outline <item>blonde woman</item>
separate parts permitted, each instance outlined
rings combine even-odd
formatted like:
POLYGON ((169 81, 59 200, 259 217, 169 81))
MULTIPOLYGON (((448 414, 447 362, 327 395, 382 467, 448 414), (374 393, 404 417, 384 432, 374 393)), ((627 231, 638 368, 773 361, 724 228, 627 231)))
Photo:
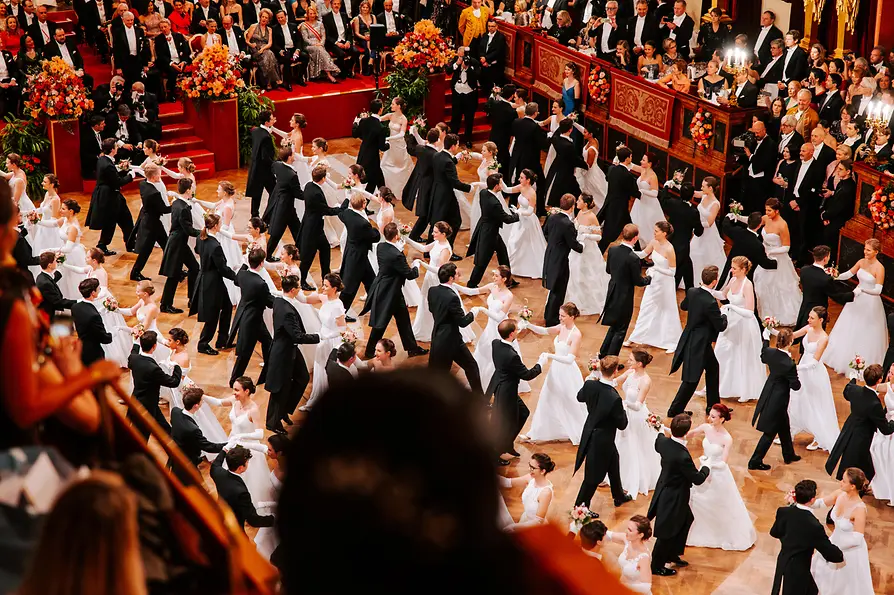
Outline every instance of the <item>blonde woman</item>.
POLYGON ((329 55, 325 47, 325 30, 319 16, 319 12, 315 3, 309 3, 307 9, 305 20, 301 25, 299 30, 305 43, 305 49, 308 53, 309 59, 307 76, 308 80, 317 78, 324 74, 332 84, 338 82, 333 73, 338 73, 340 69, 329 55))
POLYGON ((263 8, 259 16, 259 22, 252 25, 245 33, 246 42, 251 50, 252 58, 257 64, 267 90, 271 90, 277 87, 281 80, 278 71, 277 59, 271 49, 273 40, 270 25, 273 19, 273 15, 271 9, 263 8))

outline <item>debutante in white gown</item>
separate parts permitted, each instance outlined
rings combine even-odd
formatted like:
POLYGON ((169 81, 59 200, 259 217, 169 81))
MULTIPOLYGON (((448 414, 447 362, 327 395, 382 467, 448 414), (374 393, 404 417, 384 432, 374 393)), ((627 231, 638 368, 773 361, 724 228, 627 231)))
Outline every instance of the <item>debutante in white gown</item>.
MULTIPOLYGON (((493 361, 492 342, 499 338, 498 325, 509 316, 503 309, 503 302, 491 293, 487 298, 487 313, 488 319, 485 328, 477 339, 473 357, 477 361, 482 386, 486 388, 489 384, 495 369, 493 361)), ((524 393, 530 392, 530 386, 527 381, 521 380, 519 384, 518 393, 524 393)), ((512 345, 520 356, 522 352, 517 340, 512 345)))
POLYGON ((575 445, 579 444, 587 413, 586 405, 577 401, 577 395, 584 383, 584 379, 573 355, 569 353, 569 344, 557 335, 554 340, 554 352, 560 359, 551 360, 550 367, 543 384, 538 402, 532 417, 530 429, 527 433, 529 439, 535 441, 569 440, 575 445))
MULTIPOLYGON (((279 538, 275 527, 260 527, 254 540, 258 552, 265 558, 269 560, 271 555, 275 551, 279 544, 279 538)), ((272 470, 269 475, 272 487, 273 497, 273 501, 278 502, 280 493, 282 488, 282 482, 278 479, 272 470)), ((262 515, 276 514, 275 506, 266 507, 259 508, 258 513, 262 515)))
MULTIPOLYGON (((433 330, 433 317, 428 307, 428 293, 430 288, 439 285, 437 273, 431 270, 426 270, 421 289, 421 302, 416 311, 412 327, 416 341, 430 342, 433 330)), ((436 246, 430 251, 430 265, 436 270, 442 265, 449 261, 452 251, 449 243, 445 240, 441 242, 435 242, 436 246), (445 250, 447 251, 445 257, 441 257, 445 250)))
POLYGON ((575 168, 575 177, 583 193, 589 194, 594 200, 594 208, 596 212, 603 206, 607 190, 607 180, 605 174, 598 165, 598 152, 594 146, 585 146, 583 150, 584 161, 588 160, 590 154, 593 153, 593 165, 586 170, 579 168, 575 168))
MULTIPOLYGON (((299 159, 294 159, 292 166, 298 177, 302 189, 312 181, 311 170, 307 160, 301 153, 299 159)), ((294 198, 295 209, 299 219, 303 221, 305 212, 305 203, 302 196, 302 199, 294 198)), ((293 238, 294 243, 298 241, 298 238, 293 238)), ((300 147, 297 148, 293 147, 293 150, 300 150, 300 147)))
POLYGON ((625 381, 622 387, 624 401, 628 422, 627 428, 616 433, 615 442, 618 450, 621 473, 621 481, 623 488, 636 500, 638 494, 646 494, 655 489, 661 470, 661 457, 655 450, 656 431, 646 421, 650 413, 645 403, 638 403, 641 379, 632 374, 625 381))
POLYGON ((654 226, 657 222, 666 220, 658 199, 658 190, 653 190, 648 181, 640 177, 637 181, 637 185, 640 192, 640 199, 635 200, 630 212, 631 221, 638 226, 639 234, 639 241, 642 246, 648 245, 654 238, 654 226))
POLYGON ((690 496, 690 505, 694 518, 686 542, 686 546, 716 548, 734 551, 742 551, 751 548, 756 540, 755 528, 729 467, 723 460, 723 445, 712 443, 707 436, 703 440, 704 455, 700 459, 701 465, 706 466, 710 469, 710 474, 706 482, 699 486, 693 486, 690 496))
POLYGON ((248 463, 247 469, 241 476, 251 496, 252 502, 257 505, 263 502, 273 501, 274 495, 273 485, 270 479, 270 473, 265 454, 266 447, 261 443, 264 431, 256 427, 254 422, 248 417, 250 412, 246 411, 239 415, 235 414, 235 405, 228 414, 231 424, 230 439, 240 436, 237 443, 252 450, 252 456, 248 463))
POLYGON ((308 401, 308 405, 326 391, 328 387, 328 380, 325 368, 330 353, 342 343, 342 332, 347 331, 347 326, 339 327, 337 320, 346 314, 342 301, 336 298, 325 302, 319 307, 319 316, 321 324, 320 335, 320 340, 316 350, 313 365, 312 391, 308 401))
MULTIPOLYGON (((878 500, 887 500, 889 506, 894 506, 894 435, 885 436, 879 432, 875 432, 871 445, 870 452, 875 470, 875 475, 872 480, 871 485, 873 497, 878 500)), ((894 394, 890 390, 885 393, 885 404, 888 420, 894 419, 894 394)))
MULTIPOLYGON (((340 206, 343 202, 345 197, 343 191, 339 188, 339 184, 331 174, 334 172, 340 173, 342 178, 348 177, 340 171, 342 164, 334 159, 327 158, 319 159, 316 155, 310 164, 311 171, 317 165, 321 164, 327 166, 329 170, 323 190, 329 207, 335 207, 340 206)), ((332 216, 323 216, 324 226, 324 233, 331 247, 339 245, 339 240, 344 226, 339 218, 332 216)))
MULTIPOLYGON (((224 233, 217 234, 216 238, 219 242, 224 253, 227 264, 234 272, 238 272, 245 261, 240 243, 232 238, 232 234, 236 232, 233 223, 235 219, 235 206, 231 204, 231 208, 233 208, 234 215, 229 224, 225 226, 221 221, 221 229, 224 233)), ((235 306, 239 303, 241 296, 241 291, 231 279, 223 279, 231 305, 235 306)), ((223 203, 215 209, 215 213, 220 215, 224 207, 223 203)))
MULTIPOLYGON (((152 358, 156 360, 160 364, 165 361, 170 359, 171 351, 168 347, 159 342, 152 354, 152 358)), ((167 336, 161 332, 157 325, 157 317, 152 323, 152 324, 145 328, 145 331, 154 331, 160 337, 167 336)), ((141 310, 136 312, 135 315, 139 323, 144 325, 147 317, 146 313, 141 310)), ((139 339, 134 338, 132 342, 136 343, 139 339)))
POLYGON ((819 447, 826 451, 831 451, 840 433, 829 374, 824 365, 816 360, 815 355, 818 343, 809 341, 806 335, 803 339, 804 353, 797 367, 797 373, 802 386, 800 390, 792 390, 788 410, 792 436, 802 432, 812 434, 819 447))
POLYGON ((388 123, 390 135, 388 139, 389 149, 384 152, 381 159, 381 166, 386 186, 399 198, 412 172, 414 165, 408 153, 405 137, 401 132, 402 124, 392 119, 388 123))
MULTIPOLYGON (((549 129, 548 135, 550 140, 557 130, 561 120, 560 116, 554 114, 549 117, 549 129)), ((556 156, 555 148, 550 143, 543 169, 544 172, 548 172, 556 156)))
POLYGON ((730 291, 726 294, 730 303, 721 307, 721 313, 727 315, 727 328, 718 335, 714 350, 719 366, 719 392, 721 397, 754 400, 758 399, 763 388, 767 375, 766 368, 761 359, 762 341, 760 327, 752 311, 745 307, 746 300, 743 294, 746 283, 743 282, 738 293, 730 291))
MULTIPOLYGON (((203 396, 202 403, 199 409, 193 416, 205 438, 214 443, 227 443, 227 435, 210 406, 221 406, 221 401, 207 394, 203 396)), ((176 407, 183 408, 183 390, 197 384, 189 377, 190 367, 181 367, 182 376, 180 383, 177 387, 165 389, 170 392, 170 400, 171 408, 176 407)), ((175 364, 170 359, 160 364, 165 371, 170 374, 175 364)), ((206 453, 205 456, 208 461, 214 461, 218 453, 206 453)))
MULTIPOLYGON (((33 224, 28 221, 27 217, 23 216, 28 232, 27 240, 32 247, 34 256, 39 256, 42 252, 49 251, 58 251, 64 244, 64 240, 59 236, 58 227, 54 226, 44 225, 40 223, 33 224)), ((54 220, 49 198, 45 198, 41 205, 37 210, 42 216, 41 222, 48 223, 54 220)))
MULTIPOLYGON (((68 222, 64 222, 57 232, 62 242, 61 252, 65 254, 65 263, 80 268, 87 267, 85 247, 80 243, 84 232, 79 225, 75 225, 77 232, 76 240, 72 241, 67 240, 69 230, 73 225, 68 222)), ((79 283, 87 278, 87 274, 62 267, 62 277, 57 284, 65 298, 76 301, 82 298, 78 288, 79 283)))
POLYGON ((543 491, 553 492, 553 485, 550 481, 546 486, 538 487, 534 479, 530 479, 522 494, 523 512, 519 520, 519 524, 528 523, 539 520, 537 514, 539 507, 539 497, 543 491))
POLYGON ((632 591, 639 594, 648 595, 652 595, 651 584, 640 581, 640 572, 638 568, 641 559, 645 558, 648 562, 650 559, 650 554, 646 552, 635 555, 629 551, 629 544, 626 544, 623 551, 618 558, 618 564, 621 570, 621 574, 620 579, 622 584, 632 591))
POLYGON ((814 553, 811 563, 811 573, 817 586, 819 595, 874 595, 867 545, 863 534, 855 532, 853 524, 849 518, 856 507, 866 507, 861 501, 848 511, 841 511, 836 503, 830 514, 834 524, 834 529, 829 540, 841 549, 844 555, 844 563, 829 563, 818 552, 814 553))
MULTIPOLYGON (((132 342, 129 336, 119 332, 118 328, 126 326, 124 318, 118 310, 110 311, 103 306, 103 301, 113 296, 107 287, 101 287, 98 297, 94 303, 102 319, 105 328, 112 336, 112 343, 103 346, 103 350, 107 359, 116 363, 122 368, 126 367, 132 348, 132 342)), ((88 273, 88 277, 94 276, 88 273)))
POLYGON ((27 194, 27 183, 23 178, 12 177, 8 182, 12 193, 14 196, 16 184, 21 184, 23 187, 21 196, 18 202, 19 212, 23 214, 35 210, 35 206, 27 194))
MULTIPOLYGON (((472 153, 472 158, 483 159, 476 170, 480 181, 471 183, 472 188, 469 194, 469 200, 465 202, 469 205, 470 212, 469 215, 469 228, 474 231, 481 216, 481 210, 479 198, 480 191, 486 187, 486 180, 489 175, 499 171, 489 169, 487 164, 479 153, 472 153)), ((504 244, 508 246, 510 231, 513 225, 503 225, 500 229, 500 235, 504 242, 504 244)), ((508 204, 502 192, 497 191, 493 193, 497 198, 506 212, 510 212, 508 204)))
POLYGON ((862 293, 856 296, 852 302, 845 304, 829 336, 828 344, 823 356, 823 362, 838 373, 846 375, 849 371, 849 364, 859 353, 869 364, 883 362, 888 345, 888 336, 885 311, 880 295, 875 293, 876 279, 868 270, 860 269, 856 274, 862 293))
POLYGON ((708 225, 708 217, 712 209, 719 210, 719 203, 713 203, 710 208, 703 207, 704 201, 697 208, 704 231, 701 236, 693 236, 690 245, 690 254, 695 279, 700 279, 702 270, 706 267, 712 265, 717 266, 720 271, 725 267, 726 255, 724 249, 724 242, 719 233, 716 223, 708 225))
POLYGON ((768 270, 758 266, 754 272, 754 286, 759 314, 763 318, 770 316, 775 317, 782 326, 795 326, 802 299, 799 277, 795 270, 788 252, 773 252, 782 248, 781 239, 779 235, 762 230, 762 235, 765 248, 769 257, 777 262, 777 268, 773 270, 768 270))
POLYGON ((607 291, 607 287, 610 277, 607 272, 605 262, 598 246, 598 240, 581 237, 587 235, 594 235, 599 226, 578 226, 578 239, 584 248, 580 254, 572 250, 569 255, 569 279, 566 292, 566 300, 574 303, 578 308, 582 316, 596 315, 601 313, 604 307, 607 291))
POLYGON ((519 222, 510 225, 509 238, 507 249, 513 276, 539 279, 542 275, 544 258, 547 244, 534 208, 524 196, 519 195, 517 211, 520 217, 519 222))
POLYGON ((667 259, 654 249, 651 255, 654 265, 646 274, 652 278, 652 282, 645 288, 634 330, 629 339, 631 343, 647 345, 667 350, 674 350, 682 333, 682 326, 680 321, 674 281, 675 267, 670 267, 667 259))
MULTIPOLYGON (((420 289, 415 280, 405 280, 403 285, 402 294, 408 308, 419 307, 422 302, 422 297, 420 289)), ((393 206, 383 202, 382 206, 376 214, 376 223, 379 230, 383 230, 385 216, 390 214, 393 221, 393 206)), ((377 247, 380 243, 374 243, 368 255, 368 259, 374 272, 378 275, 377 247)))

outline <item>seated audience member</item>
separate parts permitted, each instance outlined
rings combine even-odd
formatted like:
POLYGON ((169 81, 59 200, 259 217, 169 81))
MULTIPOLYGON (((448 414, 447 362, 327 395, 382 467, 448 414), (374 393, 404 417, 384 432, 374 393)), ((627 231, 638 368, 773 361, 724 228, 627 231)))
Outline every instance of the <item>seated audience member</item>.
POLYGON ((104 138, 114 138, 118 147, 118 159, 130 159, 135 163, 141 163, 143 159, 142 152, 139 146, 143 140, 136 121, 132 116, 131 109, 125 104, 120 104, 114 113, 107 115, 104 133, 104 138))
MULTIPOLYGON (((572 23, 571 15, 564 10, 557 13, 554 25, 548 30, 548 35, 556 40, 560 44, 566 46, 575 42, 575 32, 572 23)), ((613 44, 610 48, 615 49, 613 44)))
MULTIPOLYGON (((4 49, 0 49, 0 114, 5 115, 9 113, 18 113, 22 87, 18 83, 18 66, 11 52, 4 49)), ((8 47, 0 33, 0 48, 8 47)))
MULTIPOLYGON (((342 0, 332 0, 333 11, 322 18, 325 32, 325 49, 330 53, 340 69, 339 77, 353 77, 353 68, 358 55, 354 47, 354 41, 352 19, 347 16, 342 9, 342 0)), ((358 6, 363 4, 359 2, 358 6)))
MULTIPOLYGON (((19 26, 18 19, 12 15, 6 18, 6 29, 0 33, 0 39, 3 43, 3 47, 16 54, 19 51, 21 43, 21 39, 27 32, 19 26)), ((35 39, 35 45, 38 45, 35 39)))
MULTIPOLYGON (((752 108, 757 107, 757 102, 759 91, 756 85, 749 78, 749 70, 743 69, 736 74, 736 89, 732 95, 736 97, 736 106, 743 108, 752 108)), ((723 105, 728 105, 731 101, 725 97, 720 97, 717 102, 723 105)))
POLYGON ((208 27, 208 22, 218 18, 219 12, 217 6, 212 7, 210 0, 199 0, 193 9, 190 27, 190 33, 195 34, 203 34, 207 33, 208 27))
POLYGON ((617 68, 624 70, 628 72, 635 73, 637 68, 637 64, 635 56, 633 56, 630 50, 629 43, 625 40, 619 40, 616 47, 616 53, 614 59, 614 63, 617 68))
POLYGON ((256 75, 258 79, 258 84, 268 90, 278 87, 281 79, 278 70, 276 58, 272 50, 273 42, 271 30, 273 15, 270 9, 262 8, 258 22, 251 25, 245 33, 245 38, 252 57, 252 62, 256 67, 256 75))
POLYGON ((222 18, 222 27, 219 33, 221 37, 221 42, 227 49, 229 54, 239 58, 241 65, 244 70, 243 77, 248 78, 250 70, 250 63, 249 51, 242 28, 235 24, 232 15, 227 15, 222 18))
POLYGON ((97 85, 92 94, 92 98, 94 102, 94 107, 93 112, 104 117, 115 112, 120 105, 126 103, 124 94, 125 82, 122 76, 113 76, 108 84, 101 85, 97 85))
POLYGON ((372 63, 372 53, 370 48, 372 29, 373 25, 381 24, 376 21, 375 15, 371 13, 371 0, 362 0, 360 3, 358 16, 351 20, 351 26, 354 43, 354 49, 357 53, 361 69, 361 74, 368 77, 371 73, 372 63))
POLYGON ((168 17, 171 26, 171 30, 182 35, 186 36, 190 34, 191 17, 187 11, 185 3, 183 0, 174 0, 173 5, 173 10, 168 17))
POLYGON ((188 41, 181 33, 172 30, 172 22, 168 19, 163 19, 160 24, 160 35, 154 39, 155 65, 161 77, 166 78, 166 93, 163 100, 174 101, 176 94, 176 85, 178 77, 182 74, 190 62, 190 50, 188 41))
POLYGON ((303 50, 303 39, 296 24, 288 20, 287 13, 281 10, 276 13, 277 24, 272 26, 273 36, 273 51, 281 68, 283 85, 287 91, 292 91, 293 67, 298 67, 298 85, 307 86, 304 80, 308 57, 307 52, 303 50))
POLYGON ((687 65, 684 60, 678 59, 671 65, 671 70, 658 80, 658 84, 665 84, 677 91, 683 93, 688 93, 691 83, 687 73, 687 65))
POLYGON ((384 44, 386 48, 393 48, 400 42, 407 30, 407 25, 403 15, 393 9, 394 5, 393 0, 385 0, 382 4, 384 10, 376 15, 376 22, 381 25, 385 25, 385 39, 384 44))
POLYGON ((42 67, 41 65, 45 57, 36 49, 33 38, 28 34, 21 39, 21 48, 14 60, 18 73, 16 77, 19 86, 23 87, 27 85, 27 77, 39 73, 42 67))
POLYGON ((146 91, 144 83, 140 82, 136 82, 132 87, 130 100, 128 103, 134 120, 135 120, 142 139, 159 139, 161 135, 161 122, 159 119, 159 103, 155 94, 146 91))
POLYGON ((673 65, 676 60, 685 59, 678 51, 678 43, 674 40, 669 38, 662 41, 662 47, 663 53, 660 55, 666 71, 669 70, 673 65))
POLYGON ((84 61, 76 45, 73 40, 67 40, 65 32, 61 27, 54 30, 54 38, 43 47, 43 54, 46 59, 51 59, 54 57, 59 57, 75 71, 76 75, 82 79, 89 94, 93 87, 93 77, 84 71, 84 61))
POLYGON ((160 11, 155 3, 151 1, 145 3, 141 12, 138 18, 141 25, 144 29, 147 37, 153 39, 157 37, 161 33, 160 26, 161 21, 166 18, 166 14, 160 11))

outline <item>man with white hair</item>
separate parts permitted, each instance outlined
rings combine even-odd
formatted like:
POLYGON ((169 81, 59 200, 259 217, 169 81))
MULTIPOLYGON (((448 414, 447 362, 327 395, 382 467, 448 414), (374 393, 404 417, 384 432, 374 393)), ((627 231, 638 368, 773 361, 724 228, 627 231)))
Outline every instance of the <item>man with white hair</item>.
POLYGON ((814 145, 806 141, 800 148, 797 170, 793 175, 794 179, 788 181, 782 213, 789 226, 791 238, 791 248, 789 253, 792 259, 805 264, 811 264, 813 259, 809 252, 813 247, 821 243, 823 226, 820 214, 821 199, 819 195, 825 179, 825 167, 814 159, 814 145))
POLYGON ((804 142, 803 136, 796 130, 797 120, 793 115, 787 115, 782 118, 780 125, 780 137, 778 145, 778 152, 781 159, 783 150, 787 146, 789 146, 792 159, 797 154, 801 146, 804 142))
POLYGON ((114 41, 113 46, 116 74, 120 74, 125 79, 125 93, 128 93, 133 83, 147 74, 150 57, 150 49, 148 41, 142 30, 134 25, 135 18, 133 12, 127 11, 122 14, 122 26, 114 30, 114 41))
POLYGON ((819 117, 817 113, 811 106, 813 99, 811 92, 806 89, 802 89, 797 93, 798 106, 796 111, 792 114, 797 121, 796 129, 805 139, 809 138, 813 130, 819 122, 819 117))

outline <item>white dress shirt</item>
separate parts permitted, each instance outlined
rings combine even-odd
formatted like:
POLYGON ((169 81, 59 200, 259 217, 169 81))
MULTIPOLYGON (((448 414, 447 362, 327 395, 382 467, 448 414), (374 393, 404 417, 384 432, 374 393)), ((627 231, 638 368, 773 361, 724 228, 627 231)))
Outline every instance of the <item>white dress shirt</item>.
POLYGON ((761 78, 765 78, 778 60, 781 58, 781 55, 772 58, 771 60, 763 70, 761 74, 761 78))
POLYGON ((393 12, 385 11, 384 14, 385 17, 386 33, 397 32, 394 15, 393 12))
POLYGON ((0 51, 0 81, 10 79, 8 66, 3 55, 0 51))
MULTIPOLYGON (((544 30, 548 30, 553 25, 552 16, 552 11, 544 10, 541 22, 541 25, 544 30)), ((549 9, 553 9, 557 1, 558 0, 548 0, 546 7, 549 9)))
POLYGON ((785 55, 785 59, 783 69, 783 74, 787 69, 790 61, 797 46, 787 49, 785 55))
POLYGON ((180 63, 179 52, 176 45, 174 41, 173 35, 166 36, 167 45, 168 45, 172 63, 180 63))
POLYGON ((49 29, 48 22, 46 21, 42 22, 38 21, 38 25, 42 35, 45 44, 50 42, 51 36, 49 29))
MULTIPOLYGON (((673 21, 676 26, 669 35, 669 39, 670 38, 677 40, 676 34, 677 28, 681 26, 686 17, 686 12, 679 16, 673 15, 673 21)), ((687 42, 690 40, 685 40, 683 41, 687 42)))
MULTIPOLYGON (((753 163, 751 163, 748 170, 751 177, 756 178, 760 178, 764 177, 765 173, 763 171, 759 172, 755 172, 753 169, 753 163)), ((760 139, 755 147, 754 151, 752 151, 752 158, 757 152, 759 148, 766 138, 765 136, 764 138, 760 139)))
POLYGON ((754 50, 754 54, 758 54, 759 49, 761 48, 772 26, 762 27, 760 32, 755 43, 754 50))
POLYGON ((71 67, 74 68, 74 64, 69 51, 66 43, 62 43, 60 44, 57 42, 62 59, 71 67))
POLYGON ((802 161, 795 183, 793 193, 795 197, 800 198, 800 192, 799 188, 810 166, 814 159, 811 159, 806 162, 802 161))
POLYGON ((644 28, 646 17, 637 16, 634 33, 634 43, 635 47, 643 47, 644 40, 642 40, 642 35, 644 28))
POLYGON ((471 93, 473 90, 467 81, 467 75, 468 69, 466 68, 458 67, 461 69, 458 80, 453 90, 458 93, 465 94, 471 93))
POLYGON ((228 40, 228 53, 231 55, 238 55, 240 52, 237 38, 233 29, 232 28, 228 30, 225 30, 226 36, 228 40))
POLYGON ((125 34, 128 44, 131 56, 137 56, 137 41, 134 27, 125 27, 125 34))
POLYGON ((107 20, 105 12, 105 8, 102 0, 95 2, 98 12, 100 19, 100 23, 104 22, 107 20))
POLYGON ((345 43, 345 27, 342 15, 339 13, 337 14, 333 14, 333 18, 338 35, 337 42, 340 43, 345 43))
POLYGON ((793 131, 787 134, 783 134, 780 140, 779 144, 778 153, 781 155, 786 145, 787 146, 792 138, 795 131, 793 131))
POLYGON ((606 21, 602 26, 602 31, 600 36, 601 40, 601 51, 604 53, 608 53, 615 50, 615 48, 609 47, 609 38, 613 31, 612 26, 610 22, 606 21))
POLYGON ((284 47, 287 49, 293 49, 294 45, 289 28, 288 22, 284 25, 280 25, 283 34, 284 40, 284 47))

